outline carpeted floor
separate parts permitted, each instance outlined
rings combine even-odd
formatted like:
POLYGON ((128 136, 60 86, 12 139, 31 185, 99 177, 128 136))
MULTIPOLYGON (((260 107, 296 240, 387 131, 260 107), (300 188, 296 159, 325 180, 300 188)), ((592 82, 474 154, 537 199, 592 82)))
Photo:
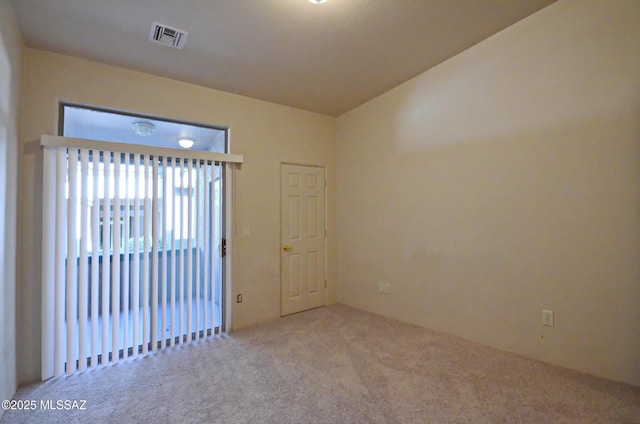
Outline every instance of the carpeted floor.
POLYGON ((209 423, 552 423, 640 423, 640 388, 614 383, 551 366, 466 341, 343 306, 337 305, 286 317, 274 323, 193 344, 108 367, 19 389, 15 399, 36 401, 37 409, 33 411, 5 411, 1 423, 209 423), (40 400, 85 401, 84 410, 41 410, 40 400))

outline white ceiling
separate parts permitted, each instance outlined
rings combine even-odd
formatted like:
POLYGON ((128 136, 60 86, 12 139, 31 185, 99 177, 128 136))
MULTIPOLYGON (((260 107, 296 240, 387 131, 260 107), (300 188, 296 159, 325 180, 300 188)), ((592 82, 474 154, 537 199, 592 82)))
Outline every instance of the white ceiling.
POLYGON ((94 0, 10 0, 26 42, 30 46, 108 63, 282 104, 336 116, 349 110, 440 63, 555 1, 551 0, 330 0, 319 6, 304 0, 94 0), (188 31, 188 40, 183 51, 152 43, 148 39, 151 25, 154 21, 188 31))

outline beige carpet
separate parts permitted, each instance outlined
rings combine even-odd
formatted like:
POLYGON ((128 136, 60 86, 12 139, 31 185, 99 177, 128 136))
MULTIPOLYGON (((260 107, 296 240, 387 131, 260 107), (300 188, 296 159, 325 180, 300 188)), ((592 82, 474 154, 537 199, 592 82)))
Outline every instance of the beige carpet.
POLYGON ((0 423, 135 423, 533 423, 640 423, 640 388, 610 382, 554 367, 469 342, 346 307, 338 305, 290 316, 274 323, 112 366, 20 389, 15 399, 38 401, 38 411, 6 411, 0 423), (86 400, 86 410, 40 410, 39 400, 86 400))

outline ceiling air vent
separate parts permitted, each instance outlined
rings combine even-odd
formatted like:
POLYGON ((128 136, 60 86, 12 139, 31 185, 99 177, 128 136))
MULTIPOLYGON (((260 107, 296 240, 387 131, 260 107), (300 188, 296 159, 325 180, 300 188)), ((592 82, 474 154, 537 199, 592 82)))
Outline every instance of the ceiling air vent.
POLYGON ((154 22, 152 25, 150 35, 150 40, 164 45, 180 49, 183 48, 189 33, 166 25, 154 22))

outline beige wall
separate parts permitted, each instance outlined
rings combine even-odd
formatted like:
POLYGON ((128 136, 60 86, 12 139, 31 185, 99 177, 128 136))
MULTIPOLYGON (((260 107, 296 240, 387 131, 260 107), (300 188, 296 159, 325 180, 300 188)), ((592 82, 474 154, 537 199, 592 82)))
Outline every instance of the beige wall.
MULTIPOLYGON (((280 251, 279 216, 280 162, 289 162, 327 166, 328 184, 329 264, 334 263, 335 241, 335 122, 333 118, 111 66, 31 49, 25 51, 24 115, 21 141, 20 170, 20 232, 19 255, 26 260, 19 265, 20 285, 18 289, 19 322, 18 329, 18 348, 21 353, 18 362, 18 380, 22 383, 39 380, 40 374, 40 314, 41 290, 40 286, 41 178, 41 154, 36 141, 43 134, 57 134, 58 101, 66 101, 226 126, 231 127, 231 153, 244 154, 245 162, 237 173, 236 186, 236 228, 251 226, 251 237, 235 237, 234 295, 243 292, 244 302, 234 307, 234 328, 238 328, 279 318, 280 307, 279 257, 280 251)), ((330 265, 328 276, 328 303, 335 302, 337 295, 335 269, 330 265)))
MULTIPOLYGON (((16 339, 15 326, 16 298, 15 294, 16 284, 15 254, 16 230, 17 163, 20 89, 20 78, 23 44, 11 7, 7 0, 0 0, 0 400, 11 399, 17 387, 16 374, 16 339)), ((4 413, 0 408, 0 416, 4 413)))
POLYGON ((338 118, 337 126, 338 200, 338 260, 339 300, 347 304, 549 362, 612 379, 640 385, 640 29, 640 1, 562 0, 389 92, 338 118), (555 311, 555 327, 540 325, 542 308, 555 311), (378 282, 385 280, 391 284, 391 295, 378 294, 378 282))

